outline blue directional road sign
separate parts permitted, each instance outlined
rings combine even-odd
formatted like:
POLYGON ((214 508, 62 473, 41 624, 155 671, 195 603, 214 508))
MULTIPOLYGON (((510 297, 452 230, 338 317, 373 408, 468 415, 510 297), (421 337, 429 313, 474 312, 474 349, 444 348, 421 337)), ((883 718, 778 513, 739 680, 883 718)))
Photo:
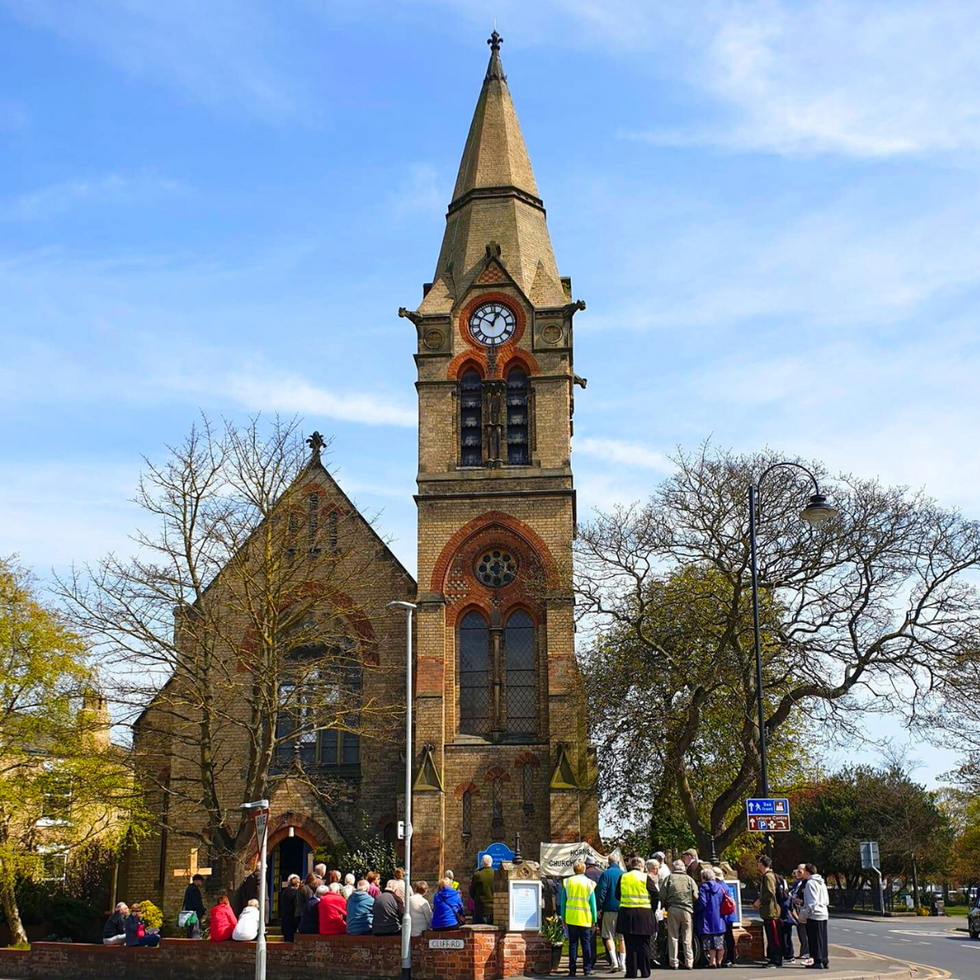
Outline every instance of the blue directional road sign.
POLYGON ((790 809, 788 799, 747 799, 746 804, 747 823, 749 831, 764 833, 789 832, 790 828, 790 809))

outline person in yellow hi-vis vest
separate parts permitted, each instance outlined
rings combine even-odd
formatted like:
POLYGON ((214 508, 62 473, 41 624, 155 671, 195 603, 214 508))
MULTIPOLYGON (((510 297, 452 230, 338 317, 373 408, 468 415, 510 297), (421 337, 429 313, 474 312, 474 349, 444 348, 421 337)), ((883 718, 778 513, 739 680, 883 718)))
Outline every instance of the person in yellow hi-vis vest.
POLYGON ((629 869, 617 882, 617 896, 620 901, 616 930, 624 936, 626 950, 625 959, 625 978, 649 978, 651 969, 650 937, 656 933, 656 920, 655 913, 659 904, 659 890, 656 883, 646 872, 644 859, 635 855, 628 862, 629 869))
POLYGON ((585 863, 578 859, 573 865, 574 875, 565 880, 560 897, 560 914, 567 927, 569 943, 569 976, 576 976, 578 946, 582 947, 583 972, 586 977, 592 974, 595 959, 593 941, 593 932, 597 919, 597 910, 595 898, 595 882, 585 876, 585 863))

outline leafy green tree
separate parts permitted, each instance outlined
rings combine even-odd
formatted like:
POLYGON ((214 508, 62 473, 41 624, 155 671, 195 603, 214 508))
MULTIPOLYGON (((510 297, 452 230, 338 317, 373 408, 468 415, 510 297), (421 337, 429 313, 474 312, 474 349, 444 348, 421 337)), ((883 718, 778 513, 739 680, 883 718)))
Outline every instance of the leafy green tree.
MULTIPOLYGON (((752 632, 747 490, 779 458, 770 452, 741 456, 704 448, 698 454, 679 453, 676 472, 646 502, 599 515, 578 532, 577 609, 587 637, 582 653, 592 704, 593 733, 600 748, 605 802, 634 825, 638 808, 650 820, 659 808, 682 814, 703 851, 713 836, 720 852, 744 834, 744 799, 761 792, 760 739, 752 632)), ((813 490, 796 470, 773 469, 762 490, 758 529, 765 728, 772 792, 784 792, 799 782, 827 730, 850 735, 872 711, 917 710, 920 700, 974 643, 980 624, 980 600, 965 576, 980 564, 980 526, 916 493, 842 476, 831 490, 840 514, 818 530, 800 520, 799 511, 813 490)), ((809 466, 822 481, 825 469, 815 462, 809 466)))
POLYGON ((14 892, 18 875, 44 875, 44 852, 68 856, 92 840, 118 845, 125 834, 139 825, 138 800, 125 756, 108 743, 106 720, 89 699, 94 679, 86 661, 83 643, 58 613, 42 604, 29 574, 9 559, 0 561, 0 901, 14 943, 27 941, 14 892))
POLYGON ((794 832, 808 856, 821 870, 825 877, 833 877, 842 892, 853 894, 871 880, 872 874, 860 867, 860 842, 878 841, 883 875, 890 877, 904 877, 918 891, 917 875, 945 876, 949 866, 953 835, 949 817, 941 806, 938 792, 928 791, 898 765, 882 768, 863 766, 849 767, 793 793, 794 832))

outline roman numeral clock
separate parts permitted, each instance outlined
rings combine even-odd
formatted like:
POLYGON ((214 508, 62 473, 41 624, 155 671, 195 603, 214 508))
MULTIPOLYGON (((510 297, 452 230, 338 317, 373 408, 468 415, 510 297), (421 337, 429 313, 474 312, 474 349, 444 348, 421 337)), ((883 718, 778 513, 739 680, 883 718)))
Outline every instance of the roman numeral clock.
POLYGON ((516 325, 516 320, 514 312, 504 304, 494 302, 481 305, 471 314, 468 325, 470 333, 474 340, 488 347, 501 346, 513 336, 516 325))

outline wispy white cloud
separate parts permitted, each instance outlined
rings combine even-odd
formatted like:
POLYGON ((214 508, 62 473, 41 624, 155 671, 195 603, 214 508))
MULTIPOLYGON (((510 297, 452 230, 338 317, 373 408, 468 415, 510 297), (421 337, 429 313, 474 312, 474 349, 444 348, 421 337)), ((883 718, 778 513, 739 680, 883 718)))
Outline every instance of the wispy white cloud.
POLYGON ((225 399, 235 402, 248 411, 272 411, 322 417, 371 425, 392 425, 402 427, 415 427, 416 411, 399 398, 383 391, 372 394, 354 393, 338 388, 329 389, 311 382, 299 375, 273 370, 259 374, 246 371, 214 375, 205 373, 179 376, 162 382, 165 388, 198 397, 225 399))
POLYGON ((185 97, 212 107, 227 107, 269 122, 296 120, 304 115, 307 100, 295 75, 275 56, 278 25, 275 6, 256 0, 165 0, 88 0, 84 4, 65 0, 0 0, 1 4, 23 22, 93 50, 110 63, 128 73, 179 90, 185 97))
POLYGON ((440 214, 447 204, 452 189, 448 182, 448 178, 432 165, 424 162, 418 162, 407 165, 405 176, 386 198, 386 210, 401 217, 408 217, 420 214, 440 214))
POLYGON ((110 173, 96 178, 79 178, 63 181, 22 193, 6 200, 0 200, 0 220, 15 221, 45 220, 59 216, 78 207, 119 206, 145 206, 188 189, 179 181, 159 175, 148 169, 131 174, 110 173))
POLYGON ((582 455, 622 465, 666 473, 672 468, 672 464, 663 454, 644 445, 633 442, 617 439, 577 436, 574 441, 573 447, 575 452, 582 455))

